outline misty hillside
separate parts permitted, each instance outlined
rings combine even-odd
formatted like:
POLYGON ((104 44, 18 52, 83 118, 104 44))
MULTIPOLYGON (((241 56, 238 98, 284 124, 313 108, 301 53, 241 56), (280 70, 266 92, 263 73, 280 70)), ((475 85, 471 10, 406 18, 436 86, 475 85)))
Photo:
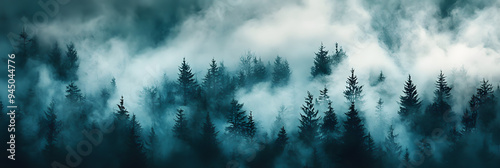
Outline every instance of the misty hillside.
POLYGON ((229 167, 234 168, 299 167, 498 167, 500 163, 500 33, 500 2, 487 0, 481 1, 449 0, 413 2, 379 1, 296 0, 286 1, 198 0, 136 1, 55 1, 50 8, 27 0, 0 5, 1 37, 0 52, 10 55, 1 59, 7 70, 14 60, 15 71, 9 71, 0 78, 6 88, 1 90, 0 109, 4 115, 0 115, 2 145, 4 157, 0 162, 1 167, 45 167, 60 168, 79 167, 105 168, 131 167, 229 167), (11 155, 9 142, 15 134, 15 161, 6 157, 11 155), (38 16, 40 11, 48 16, 42 22, 38 16), (15 121, 11 112, 11 105, 16 105, 15 121), (15 103, 7 95, 15 91, 15 103), (10 87, 11 79, 15 79, 15 89, 10 87), (15 133, 8 129, 15 125, 15 133))

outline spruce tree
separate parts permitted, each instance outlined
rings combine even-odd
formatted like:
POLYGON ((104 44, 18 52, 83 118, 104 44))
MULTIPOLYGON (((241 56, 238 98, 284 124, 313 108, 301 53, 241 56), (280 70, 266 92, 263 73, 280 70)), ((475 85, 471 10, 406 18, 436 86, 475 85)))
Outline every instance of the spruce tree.
POLYGON ((244 135, 245 128, 246 124, 245 115, 245 111, 242 110, 243 104, 239 104, 237 100, 233 99, 231 102, 229 112, 227 116, 227 121, 230 125, 225 129, 229 130, 227 131, 235 135, 244 135))
POLYGON ((117 118, 121 120, 126 119, 130 118, 129 117, 129 113, 127 109, 126 109, 124 105, 124 101, 123 96, 121 96, 120 101, 119 105, 118 103, 117 105, 118 109, 116 113, 117 118))
POLYGON ((323 122, 321 125, 320 129, 324 137, 329 141, 333 135, 334 133, 338 132, 338 130, 337 126, 338 122, 337 117, 332 106, 332 102, 330 100, 328 103, 328 109, 329 110, 325 111, 325 115, 323 118, 323 122))
POLYGON ((342 48, 341 46, 340 48, 337 42, 335 45, 336 49, 335 47, 335 52, 331 57, 331 62, 334 67, 337 67, 340 63, 347 58, 347 56, 345 52, 342 48))
POLYGON ((381 83, 385 81, 386 78, 382 71, 381 71, 377 79, 377 83, 381 83))
POLYGON ((289 82, 291 73, 288 62, 287 60, 279 56, 277 56, 274 62, 274 66, 272 74, 272 85, 273 87, 286 86, 289 82))
POLYGON ((318 98, 319 101, 321 102, 325 101, 326 102, 330 102, 330 100, 328 94, 328 90, 326 86, 325 86, 323 90, 320 90, 320 94, 318 98))
POLYGON ((394 128, 392 124, 389 128, 388 135, 387 135, 384 143, 384 147, 387 155, 388 155, 388 157, 396 159, 397 157, 398 159, 401 154, 402 147, 396 142, 396 137, 397 139, 398 135, 394 133, 394 128))
POLYGON ((357 104, 355 105, 360 105, 363 96, 362 93, 363 89, 363 85, 358 85, 358 79, 356 75, 354 73, 354 69, 351 69, 351 75, 347 78, 346 85, 346 90, 344 90, 344 96, 350 104, 355 103, 357 104))
POLYGON ((245 133, 246 131, 246 136, 251 137, 249 138, 253 138, 255 136, 256 132, 256 127, 253 117, 252 112, 250 111, 247 122, 246 121, 245 133))
POLYGON ((341 138, 342 145, 340 153, 340 160, 343 167, 366 167, 371 161, 371 157, 367 151, 366 145, 366 137, 365 128, 363 122, 359 116, 358 112, 355 108, 355 104, 352 102, 348 112, 346 113, 347 119, 343 124, 345 131, 341 138))
POLYGON ((141 138, 141 134, 142 128, 140 124, 137 120, 135 114, 133 114, 131 119, 130 122, 128 130, 129 130, 127 146, 128 146, 128 152, 126 153, 128 157, 126 159, 124 165, 121 166, 123 167, 142 167, 147 164, 146 161, 146 157, 144 151, 144 147, 141 138))
POLYGON ((319 76, 323 76, 330 75, 332 71, 331 66, 331 59, 328 55, 328 50, 325 50, 325 48, 321 42, 321 45, 318 52, 314 54, 317 56, 314 59, 314 65, 315 66, 311 67, 311 74, 313 78, 315 78, 319 76))
POLYGON ((159 144, 159 140, 157 135, 154 129, 154 127, 151 127, 150 134, 149 132, 148 138, 146 143, 147 151, 146 153, 147 155, 148 166, 151 167, 157 167, 158 165, 158 161, 157 161, 160 156, 159 144))
POLYGON ((400 108, 398 112, 398 113, 403 121, 407 121, 411 118, 415 116, 420 110, 421 102, 417 92, 416 86, 414 85, 410 75, 409 74, 408 79, 405 83, 404 89, 403 91, 404 95, 400 96, 400 108))
POLYGON ((254 83, 258 83, 262 82, 266 80, 268 76, 267 70, 261 58, 257 59, 255 56, 253 60, 252 73, 252 78, 254 83))
POLYGON ((318 122, 321 118, 317 116, 318 114, 318 110, 315 110, 313 100, 313 95, 308 92, 306 93, 308 94, 305 99, 305 103, 301 108, 304 114, 300 114, 301 116, 299 130, 299 139, 303 141, 306 145, 311 145, 315 142, 316 138, 317 138, 319 125, 318 122))
POLYGON ((450 92, 452 88, 448 86, 444 75, 441 71, 436 82, 436 88, 434 92, 434 102, 426 108, 423 118, 419 120, 418 126, 421 127, 421 131, 423 131, 423 134, 429 135, 436 128, 442 128, 446 130, 444 131, 449 131, 449 127, 454 125, 454 123, 448 124, 444 121, 444 116, 451 116, 451 107, 449 103, 451 96, 450 92))
POLYGON ((202 129, 201 138, 199 146, 201 157, 204 163, 207 164, 212 163, 221 157, 218 155, 220 155, 219 142, 217 139, 218 130, 217 132, 215 126, 213 123, 210 117, 209 113, 207 113, 205 120, 203 124, 202 129))
POLYGON ((78 56, 77 52, 73 43, 71 43, 67 45, 66 58, 67 60, 63 66, 65 69, 63 77, 63 80, 68 80, 73 81, 78 80, 78 76, 76 73, 78 69, 79 66, 78 61, 78 56))
POLYGON ((288 141, 289 138, 288 138, 285 128, 283 127, 285 126, 281 127, 280 132, 279 130, 278 136, 275 141, 276 148, 277 146, 281 152, 285 147, 287 145, 288 141))
POLYGON ((210 64, 210 67, 207 72, 203 80, 202 87, 203 85, 204 90, 209 97, 216 97, 219 91, 221 86, 220 79, 221 75, 219 71, 219 68, 215 60, 213 58, 210 64))
POLYGON ((173 128, 174 136, 179 139, 182 140, 187 141, 188 139, 189 132, 188 129, 188 125, 187 121, 185 117, 184 110, 180 109, 177 109, 175 124, 173 128))
POLYGON ((212 121, 208 112, 205 119, 205 122, 203 123, 202 132, 202 141, 206 144, 213 145, 217 145, 218 143, 217 137, 218 131, 216 131, 215 126, 212 121))
POLYGON ((43 149, 44 156, 46 156, 47 161, 52 161, 56 159, 57 141, 58 136, 61 130, 61 125, 62 127, 61 121, 58 120, 57 115, 55 111, 55 105, 54 101, 52 101, 45 112, 45 122, 43 123, 47 124, 42 128, 44 128, 46 133, 45 137, 47 142, 46 146, 43 149))
POLYGON ((480 123, 480 126, 484 129, 488 128, 489 126, 494 120, 497 116, 496 102, 496 98, 495 98, 492 84, 490 84, 488 80, 483 79, 481 82, 480 87, 475 90, 477 90, 476 94, 477 98, 477 100, 475 100, 477 104, 475 111, 477 111, 478 119, 480 123))
POLYGON ((194 78, 194 74, 190 71, 192 71, 189 65, 183 57, 183 62, 179 68, 178 81, 179 91, 182 96, 182 101, 183 105, 186 105, 188 100, 189 99, 193 97, 197 88, 197 84, 194 78))
POLYGON ((73 83, 75 82, 71 82, 67 87, 66 85, 66 97, 71 103, 75 103, 80 102, 83 98, 81 91, 76 84, 73 83))

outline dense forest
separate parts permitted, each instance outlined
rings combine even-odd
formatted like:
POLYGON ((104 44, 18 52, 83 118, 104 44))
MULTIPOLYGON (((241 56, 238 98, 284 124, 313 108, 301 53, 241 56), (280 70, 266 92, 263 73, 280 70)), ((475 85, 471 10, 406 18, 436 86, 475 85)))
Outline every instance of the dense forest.
MULTIPOLYGON (((289 64, 287 56, 262 57, 250 51, 243 54, 237 54, 231 59, 239 59, 237 65, 226 65, 223 61, 236 61, 211 59, 202 67, 192 67, 187 57, 176 63, 177 76, 168 75, 156 76, 154 82, 141 86, 122 82, 107 72, 100 73, 111 76, 106 80, 84 81, 78 76, 86 72, 80 68, 83 64, 78 46, 73 43, 64 44, 56 42, 43 44, 35 37, 22 31, 17 35, 16 68, 16 102, 18 109, 16 116, 16 161, 2 159, 2 167, 90 167, 316 167, 496 167, 500 164, 500 87, 497 82, 482 76, 471 85, 460 85, 467 70, 449 71, 435 71, 430 87, 417 85, 422 77, 413 77, 420 72, 411 72, 400 80, 381 69, 370 72, 363 72, 345 62, 350 59, 349 53, 338 44, 327 46, 318 41, 317 50, 306 56, 310 61, 304 64, 311 65, 309 75, 296 79, 294 67, 303 65, 289 64), (133 87, 141 90, 132 94, 124 92, 133 87), (357 73, 370 74, 367 79, 359 79, 357 73), (85 88, 86 83, 95 83, 99 88, 85 88), (305 81, 307 88, 294 82, 305 81)), ((1 127, 7 127, 9 120, 8 115, 0 115, 1 127)), ((5 130, 0 133, 3 142, 8 142, 8 134, 5 130)), ((6 101, 2 99, 1 112, 7 114, 6 101)), ((3 143, 6 150, 8 144, 3 143)))

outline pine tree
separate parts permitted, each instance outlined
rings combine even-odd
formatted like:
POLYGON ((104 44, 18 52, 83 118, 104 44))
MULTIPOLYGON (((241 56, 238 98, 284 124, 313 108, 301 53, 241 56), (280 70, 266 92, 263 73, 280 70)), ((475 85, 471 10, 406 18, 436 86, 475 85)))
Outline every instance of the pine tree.
POLYGON ((332 71, 331 68, 331 60, 329 56, 328 55, 328 50, 325 50, 325 48, 322 43, 321 45, 318 52, 314 54, 317 56, 314 59, 314 65, 315 66, 311 67, 311 74, 313 78, 320 76, 330 75, 332 71))
POLYGON ((322 102, 324 101, 329 102, 330 100, 329 101, 328 90, 326 86, 325 86, 323 90, 320 90, 320 94, 318 98, 319 101, 322 102))
POLYGON ((347 56, 345 52, 342 48, 343 47, 339 47, 338 43, 336 43, 335 46, 336 47, 335 52, 332 56, 331 61, 333 66, 336 67, 344 60, 348 57, 347 56))
POLYGON ((255 136, 256 132, 256 126, 254 121, 253 118, 252 112, 250 110, 250 113, 248 117, 248 120, 247 120, 245 129, 246 135, 247 136, 251 138, 253 138, 255 136))
POLYGON ((239 104, 237 100, 233 99, 231 102, 231 107, 229 112, 227 116, 227 121, 230 125, 226 128, 228 131, 229 132, 236 135, 243 135, 245 130, 246 123, 245 118, 245 111, 242 110, 243 104, 239 104))
POLYGON ((362 96, 363 86, 358 85, 358 79, 356 75, 354 73, 354 69, 351 69, 351 76, 348 77, 346 83, 346 90, 344 90, 344 96, 348 101, 350 103, 356 103, 356 105, 360 105, 360 103, 362 100, 363 94, 362 96))
POLYGON ((187 121, 185 117, 184 110, 180 109, 177 109, 175 124, 173 128, 174 136, 179 139, 182 140, 187 141, 189 132, 188 129, 188 125, 187 121))
POLYGON ((118 109, 116 114, 118 119, 122 120, 124 119, 128 119, 129 117, 129 113, 127 109, 126 109, 124 105, 124 101, 123 96, 121 96, 120 101, 120 102, 118 105, 117 103, 118 109))
POLYGON ((146 161, 146 157, 144 151, 144 147, 141 138, 141 133, 142 129, 140 124, 137 120, 135 114, 133 114, 131 119, 130 122, 129 126, 128 143, 127 143, 129 152, 127 152, 128 156, 129 157, 125 160, 125 164, 121 166, 123 167, 142 167, 147 164, 146 161))
POLYGON ((51 161, 55 159, 57 150, 57 139, 60 132, 61 126, 61 121, 59 121, 55 112, 55 103, 56 102, 52 101, 45 112, 45 124, 46 139, 47 143, 43 150, 44 156, 46 156, 48 161, 51 161))
POLYGON ((16 53, 15 52, 16 58, 16 67, 21 68, 25 66, 29 57, 29 53, 30 45, 32 46, 34 40, 32 39, 34 38, 29 38, 29 36, 26 32, 24 28, 23 28, 22 32, 19 35, 17 41, 18 39, 18 43, 16 47, 15 45, 15 49, 16 53))
POLYGON ((338 132, 338 130, 337 126, 338 122, 337 117, 332 106, 332 102, 330 100, 328 103, 328 109, 325 113, 325 115, 323 119, 323 123, 321 125, 320 129, 324 137, 328 140, 332 137, 334 133, 338 132))
POLYGON ((194 78, 194 74, 191 71, 191 69, 189 65, 185 60, 185 58, 183 58, 183 62, 179 68, 178 81, 179 91, 182 96, 183 104, 184 105, 186 105, 188 99, 194 97, 195 90, 197 89, 197 84, 194 78))
POLYGON ((417 114, 420 110, 421 102, 418 96, 417 90, 411 79, 411 77, 409 74, 408 79, 405 83, 404 89, 403 91, 404 95, 400 97, 400 109, 398 112, 401 118, 401 120, 406 121, 410 118, 417 114))
POLYGON ((454 123, 448 125, 443 119, 444 115, 451 116, 451 107, 449 103, 449 100, 451 96, 450 92, 452 88, 448 86, 444 75, 441 71, 438 76, 438 80, 436 82, 436 88, 434 92, 434 102, 426 108, 423 118, 416 124, 420 127, 424 134, 429 134, 436 128, 442 128, 446 130, 444 131, 449 131, 450 127, 454 125, 454 123))
POLYGON ((315 110, 313 100, 313 95, 308 92, 307 91, 308 96, 304 99, 306 104, 301 107, 303 114, 299 114, 301 115, 300 123, 302 124, 299 127, 299 139, 303 141, 306 145, 312 145, 315 141, 317 136, 318 130, 319 127, 318 122, 321 118, 317 116, 318 114, 318 110, 315 110))
POLYGON ((78 69, 79 66, 78 61, 78 56, 77 52, 73 43, 71 43, 67 45, 67 50, 66 54, 67 58, 67 61, 64 66, 65 70, 63 79, 69 80, 72 81, 78 80, 78 76, 76 73, 78 69))
POLYGON ((447 104, 451 96, 450 92, 452 89, 453 88, 449 87, 447 83, 445 78, 446 78, 442 72, 443 71, 441 71, 436 82, 436 89, 434 92, 435 96, 434 98, 434 102, 439 103, 446 102, 447 104))
POLYGON ((258 83, 262 82, 266 80, 268 76, 267 70, 264 64, 261 59, 262 58, 256 59, 258 58, 254 57, 253 62, 252 76, 254 83, 258 83))
POLYGON ((80 102, 83 98, 81 91, 78 87, 78 86, 73 83, 75 82, 71 82, 67 87, 66 85, 66 97, 69 101, 73 103, 80 102))
POLYGON ((471 111, 476 111, 480 122, 480 126, 482 126, 482 128, 488 128, 489 126, 494 120, 497 116, 496 109, 496 102, 495 98, 492 84, 490 84, 488 80, 483 79, 476 93, 477 99, 475 103, 477 103, 477 107, 474 108, 476 109, 471 111))
POLYGON ((289 83, 291 72, 289 66, 288 61, 279 56, 277 56, 274 62, 274 66, 272 74, 272 86, 274 87, 285 86, 289 83))
POLYGON ((366 167, 369 162, 371 161, 371 157, 367 151, 366 145, 366 137, 365 128, 357 110, 355 108, 355 104, 351 103, 349 110, 346 114, 347 115, 347 119, 343 124, 345 131, 341 138, 341 141, 343 144, 341 148, 340 155, 341 164, 345 167, 366 167))
POLYGON ((403 158, 404 164, 405 165, 410 165, 411 160, 410 157, 408 150, 408 148, 406 148, 405 153, 403 158))
POLYGON ((383 107, 384 102, 383 102, 382 98, 379 98, 378 102, 377 100, 376 110, 377 120, 378 118, 379 122, 383 122, 382 119, 383 119, 382 115, 383 107))
POLYGON ((371 133, 368 133, 367 137, 366 135, 366 150, 370 156, 371 158, 375 157, 378 151, 378 149, 371 135, 371 133))
POLYGON ((220 158, 220 155, 219 142, 217 139, 218 130, 217 132, 215 126, 213 123, 210 117, 209 113, 207 113, 205 120, 205 122, 203 123, 201 136, 200 145, 199 145, 201 157, 204 163, 207 164, 212 163, 220 158))
POLYGON ((210 116, 207 112, 207 115, 205 119, 205 121, 202 128, 202 141, 205 143, 212 145, 217 145, 218 143, 217 137, 218 131, 216 131, 215 126, 211 120, 210 116))
POLYGON ((279 130, 278 136, 275 141, 276 148, 277 146, 280 150, 281 152, 284 149, 288 142, 288 138, 285 128, 283 127, 285 126, 281 127, 280 132, 279 130))
POLYGON ((218 67, 216 62, 213 58, 210 64, 210 67, 207 72, 203 80, 202 87, 203 85, 204 90, 208 96, 213 97, 217 96, 221 86, 220 79, 221 75, 219 71, 219 67, 218 67))
POLYGON ((402 147, 396 142, 396 137, 397 139, 398 135, 394 133, 394 128, 392 124, 389 128, 388 134, 386 137, 384 144, 385 150, 387 154, 391 158, 399 158, 399 157, 401 154, 402 147))

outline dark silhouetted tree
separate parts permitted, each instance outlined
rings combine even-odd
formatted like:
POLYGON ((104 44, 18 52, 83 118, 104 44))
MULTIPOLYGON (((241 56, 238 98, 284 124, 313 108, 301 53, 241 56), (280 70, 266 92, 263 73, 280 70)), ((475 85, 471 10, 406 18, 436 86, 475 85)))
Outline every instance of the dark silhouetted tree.
POLYGON ((230 133, 237 135, 243 135, 245 130, 246 123, 245 116, 245 111, 242 110, 243 104, 239 104, 237 100, 233 99, 231 102, 229 112, 227 116, 227 121, 230 125, 226 128, 230 133))
POLYGON ((218 131, 216 131, 216 128, 211 119, 209 114, 207 113, 205 120, 202 127, 201 139, 199 149, 200 147, 200 153, 201 157, 204 162, 204 163, 209 164, 213 163, 218 159, 220 159, 220 155, 219 142, 217 138, 218 131))
POLYGON ((354 73, 354 69, 351 69, 351 75, 347 78, 346 85, 346 90, 344 90, 344 96, 350 104, 352 103, 356 103, 356 105, 360 105, 362 100, 363 94, 362 96, 363 87, 362 85, 358 85, 358 79, 356 75, 354 73))
POLYGON ((400 156, 402 151, 402 147, 396 142, 396 137, 397 139, 398 135, 394 133, 394 128, 392 124, 389 128, 388 134, 385 139, 384 145, 385 151, 388 157, 392 159, 398 159, 400 156))
POLYGON ((83 98, 81 91, 76 84, 73 83, 75 82, 71 82, 67 87, 66 85, 66 97, 70 102, 75 103, 80 102, 83 98))
POLYGON ((323 122, 321 125, 320 129, 323 136, 329 142, 334 135, 334 134, 338 132, 338 127, 337 129, 338 122, 337 117, 332 106, 332 102, 330 100, 328 103, 328 109, 325 113, 324 117, 323 118, 323 122))
POLYGON ((182 140, 187 141, 189 137, 188 124, 187 120, 185 117, 184 110, 180 109, 177 109, 176 117, 175 121, 175 125, 173 127, 174 136, 179 139, 182 140))
POLYGON ((144 152, 144 147, 141 139, 141 135, 142 129, 140 124, 137 120, 135 114, 133 114, 130 121, 129 127, 129 131, 127 145, 128 146, 127 157, 124 161, 125 161, 124 165, 121 166, 124 167, 143 167, 147 165, 146 160, 146 156, 144 152))
POLYGON ((216 97, 218 94, 221 87, 221 78, 220 80, 221 75, 219 72, 219 68, 215 60, 213 58, 210 64, 210 67, 207 72, 203 80, 202 86, 208 97, 216 97))
POLYGON ((283 150, 287 144, 288 143, 288 139, 290 138, 288 138, 285 128, 283 127, 285 126, 281 127, 280 132, 279 130, 278 136, 275 141, 275 144, 278 149, 280 150, 278 151, 283 151, 283 150))
POLYGON ((55 105, 54 101, 52 101, 45 112, 45 122, 44 120, 45 126, 42 128, 45 129, 46 134, 45 137, 47 142, 43 150, 44 155, 49 162, 50 162, 56 159, 57 146, 58 136, 61 130, 61 126, 62 126, 61 122, 58 120, 57 115, 55 111, 55 105))
POLYGON ((65 69, 63 74, 62 79, 66 81, 74 81, 78 80, 78 75, 76 74, 78 70, 79 66, 78 60, 78 56, 77 52, 73 43, 71 43, 67 45, 66 58, 66 60, 63 66, 65 69))
POLYGON ((267 69, 264 64, 260 57, 258 60, 255 56, 253 59, 252 74, 252 78, 254 82, 255 83, 259 83, 265 81, 267 78, 268 80, 268 74, 267 69))
POLYGON ((408 79, 405 83, 404 89, 403 91, 404 95, 400 96, 400 103, 399 101, 400 107, 398 113, 403 121, 407 121, 412 118, 419 113, 421 104, 420 98, 418 96, 417 90, 415 85, 414 85, 410 75, 409 74, 408 79))
POLYGON ((117 118, 124 120, 122 119, 128 119, 129 117, 129 113, 127 109, 126 109, 124 105, 124 101, 123 96, 122 97, 121 95, 120 102, 121 103, 117 104, 118 108, 117 113, 116 111, 117 118))
POLYGON ((430 135, 435 128, 443 128, 446 132, 450 131, 450 127, 455 125, 455 123, 451 123, 449 124, 445 121, 445 117, 449 117, 453 114, 451 111, 451 107, 449 103, 451 96, 450 92, 452 88, 448 86, 444 75, 441 71, 438 76, 438 80, 436 82, 436 88, 434 91, 434 102, 426 108, 423 118, 420 119, 417 124, 421 129, 422 133, 426 135, 430 135))
POLYGON ((245 131, 246 136, 251 137, 249 138, 253 138, 255 136, 256 132, 256 125, 253 118, 252 112, 250 111, 246 124, 245 131))
POLYGON ((345 131, 341 138, 342 145, 339 157, 342 167, 368 167, 371 163, 371 157, 369 152, 367 152, 365 127, 360 117, 358 112, 355 108, 355 104, 351 103, 349 110, 346 114, 347 118, 343 124, 345 131))
POLYGON ((291 73, 288 62, 287 60, 279 56, 277 56, 274 62, 274 66, 272 74, 272 85, 273 87, 286 86, 289 82, 291 73))
POLYGON ((318 121, 320 120, 320 117, 316 116, 318 115, 318 110, 315 110, 313 100, 313 95, 308 92, 306 93, 308 94, 305 99, 305 103, 301 108, 303 112, 301 115, 300 121, 299 132, 299 139, 303 141, 306 145, 312 145, 315 141, 318 135, 318 131, 319 125, 318 121))
POLYGON ((321 45, 318 52, 314 54, 317 56, 314 59, 314 65, 315 66, 311 67, 311 74, 313 78, 320 76, 330 75, 332 71, 331 66, 331 60, 329 56, 328 55, 328 50, 325 50, 325 48, 322 43, 321 45))
POLYGON ((341 63, 347 58, 347 56, 345 52, 342 48, 341 46, 340 48, 337 42, 335 45, 336 49, 335 47, 335 52, 331 57, 331 62, 334 67, 336 67, 341 63))
POLYGON ((197 89, 197 84, 195 78, 194 80, 194 75, 191 71, 191 69, 189 65, 185 60, 185 58, 183 58, 183 62, 179 68, 178 80, 179 92, 182 96, 182 101, 183 105, 186 105, 188 100, 194 96, 197 89))
POLYGON ((154 127, 151 127, 150 134, 149 132, 148 138, 146 142, 147 152, 146 152, 148 164, 149 167, 156 167, 160 166, 158 164, 161 152, 159 149, 159 139, 154 129, 154 127))

